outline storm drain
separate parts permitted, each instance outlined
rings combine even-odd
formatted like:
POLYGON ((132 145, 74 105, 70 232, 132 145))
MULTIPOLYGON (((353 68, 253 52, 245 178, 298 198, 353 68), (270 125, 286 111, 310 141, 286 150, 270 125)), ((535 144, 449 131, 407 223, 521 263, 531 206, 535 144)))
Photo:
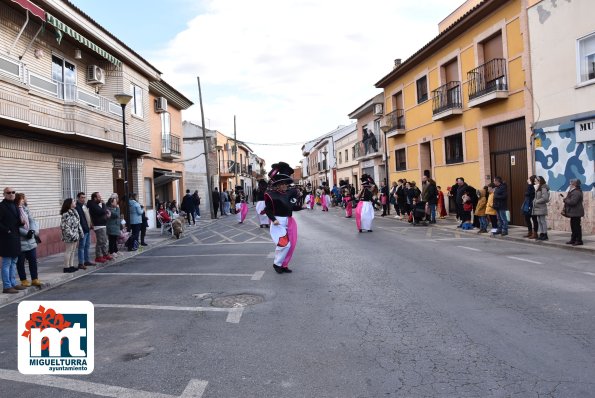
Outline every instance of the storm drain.
POLYGON ((233 308, 244 307, 262 303, 265 300, 262 296, 250 294, 239 294, 237 295, 233 295, 215 298, 212 299, 211 306, 215 307, 224 308, 233 308))

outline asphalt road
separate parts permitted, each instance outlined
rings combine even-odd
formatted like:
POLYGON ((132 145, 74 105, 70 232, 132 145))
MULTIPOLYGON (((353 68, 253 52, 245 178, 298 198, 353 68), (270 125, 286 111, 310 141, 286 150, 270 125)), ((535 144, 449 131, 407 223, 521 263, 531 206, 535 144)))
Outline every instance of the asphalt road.
POLYGON ((592 255, 540 247, 498 239, 486 239, 430 227, 413 227, 397 220, 377 218, 373 233, 358 233, 353 219, 344 219, 339 212, 302 211, 298 215, 299 241, 291 266, 293 273, 278 275, 272 268, 273 245, 266 230, 257 227, 252 208, 248 222, 239 226, 231 216, 190 230, 183 239, 29 298, 36 300, 89 300, 95 304, 95 371, 89 376, 20 376, 17 371, 16 303, 0 309, 0 397, 90 397, 98 395, 125 397, 467 397, 595 397, 595 263, 592 255), (234 303, 230 296, 254 300, 231 308, 212 307, 234 303))

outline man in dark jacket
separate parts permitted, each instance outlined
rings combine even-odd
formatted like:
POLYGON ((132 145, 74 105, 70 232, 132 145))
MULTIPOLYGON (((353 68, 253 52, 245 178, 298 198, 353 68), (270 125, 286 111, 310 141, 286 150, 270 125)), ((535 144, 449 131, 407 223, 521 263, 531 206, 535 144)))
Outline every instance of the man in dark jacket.
POLYGON ((78 262, 79 268, 81 265, 88 266, 93 266, 97 264, 91 262, 89 253, 91 240, 90 231, 90 213, 85 203, 86 201, 86 194, 83 192, 78 192, 77 197, 76 210, 79 216, 81 226, 83 230, 83 238, 79 240, 78 251, 78 262))
POLYGON ((201 219, 200 210, 201 199, 198 193, 198 190, 195 190, 192 196, 194 205, 195 207, 195 214, 196 218, 201 219))
POLYGON ((435 181, 429 177, 424 175, 422 178, 422 185, 425 187, 422 191, 422 200, 427 205, 430 212, 429 214, 430 218, 429 222, 433 224, 436 223, 436 211, 438 192, 435 181))
POLYGON ((219 207, 220 201, 220 195, 217 187, 215 187, 213 192, 212 193, 212 199, 214 211, 214 218, 217 218, 217 212, 219 207))
POLYGON ((87 203, 93 227, 96 237, 96 244, 95 248, 96 254, 95 263, 103 263, 112 259, 108 252, 108 245, 106 225, 107 219, 106 207, 99 192, 93 192, 91 198, 87 203))
POLYGON ((189 189, 186 190, 186 194, 184 197, 182 201, 181 208, 182 211, 186 212, 187 216, 188 225, 195 225, 195 215, 194 217, 195 208, 194 201, 191 194, 189 189), (191 220, 192 218, 192 222, 191 224, 191 220))
POLYGON ((493 207, 497 212, 498 228, 496 233, 504 236, 508 235, 508 221, 507 217, 508 203, 508 192, 506 183, 504 183, 501 177, 496 176, 493 181, 496 187, 494 191, 493 202, 493 207))
POLYGON ((5 187, 3 193, 4 199, 0 204, 0 255, 2 258, 2 271, 3 293, 13 294, 27 288, 16 283, 16 266, 19 254, 21 253, 21 246, 19 228, 22 224, 18 208, 14 202, 16 192, 13 188, 5 187))

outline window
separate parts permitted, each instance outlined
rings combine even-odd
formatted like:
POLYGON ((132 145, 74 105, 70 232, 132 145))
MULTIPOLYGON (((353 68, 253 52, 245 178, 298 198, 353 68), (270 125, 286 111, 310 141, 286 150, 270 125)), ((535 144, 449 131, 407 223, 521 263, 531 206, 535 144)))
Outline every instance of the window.
POLYGON ((352 148, 352 159, 355 159, 356 155, 355 156, 356 151, 355 153, 356 150, 354 145, 352 148))
POLYGON ((153 189, 152 179, 145 176, 144 181, 144 203, 147 209, 152 209, 153 207, 153 189))
POLYGON ((165 112, 160 114, 161 122, 162 136, 170 135, 171 133, 171 127, 170 114, 167 112, 165 112))
POLYGON ((339 152, 339 158, 338 160, 340 165, 342 162, 342 154, 343 153, 339 152))
POLYGON ((406 148, 402 148, 402 149, 395 150, 396 170, 397 171, 402 171, 407 169, 406 164, 406 148))
POLYGON ((345 153, 345 162, 348 162, 348 151, 346 148, 345 153))
POLYGON ((138 86, 131 84, 131 90, 132 100, 130 101, 131 111, 132 114, 141 118, 143 117, 143 95, 142 88, 138 86))
POLYGON ((416 81, 417 95, 417 103, 419 104, 427 100, 428 98, 427 76, 423 76, 423 77, 419 79, 416 81))
POLYGON ((578 43, 579 69, 579 83, 589 81, 595 79, 595 33, 594 33, 584 38, 579 39, 578 43))
POLYGON ((445 146, 446 163, 448 164, 459 163, 463 162, 463 142, 462 133, 452 135, 444 138, 445 146))
POLYGON ((60 162, 62 195, 62 199, 73 198, 74 200, 79 192, 86 192, 86 174, 84 161, 69 159, 62 159, 60 162))
POLYGON ((75 65, 57 56, 53 55, 52 58, 52 79, 58 86, 58 97, 67 101, 74 101, 76 98, 76 69, 75 65))

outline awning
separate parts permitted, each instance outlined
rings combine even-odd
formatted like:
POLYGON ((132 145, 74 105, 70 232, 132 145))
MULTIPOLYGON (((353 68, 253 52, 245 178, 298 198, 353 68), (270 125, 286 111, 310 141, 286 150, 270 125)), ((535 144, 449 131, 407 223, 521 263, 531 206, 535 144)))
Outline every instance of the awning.
POLYGON ((154 186, 157 187, 170 183, 172 181, 180 179, 183 176, 181 172, 175 172, 165 171, 154 169, 154 186))
POLYGON ((14 2, 20 5, 21 7, 30 12, 35 16, 39 18, 45 23, 46 19, 45 11, 38 6, 32 3, 28 0, 11 0, 14 2))
POLYGON ((77 41, 84 45, 110 62, 115 65, 119 67, 121 66, 122 62, 74 30, 59 20, 49 13, 46 13, 47 20, 56 30, 59 35, 56 40, 60 43, 62 35, 62 32, 65 33, 77 41))

